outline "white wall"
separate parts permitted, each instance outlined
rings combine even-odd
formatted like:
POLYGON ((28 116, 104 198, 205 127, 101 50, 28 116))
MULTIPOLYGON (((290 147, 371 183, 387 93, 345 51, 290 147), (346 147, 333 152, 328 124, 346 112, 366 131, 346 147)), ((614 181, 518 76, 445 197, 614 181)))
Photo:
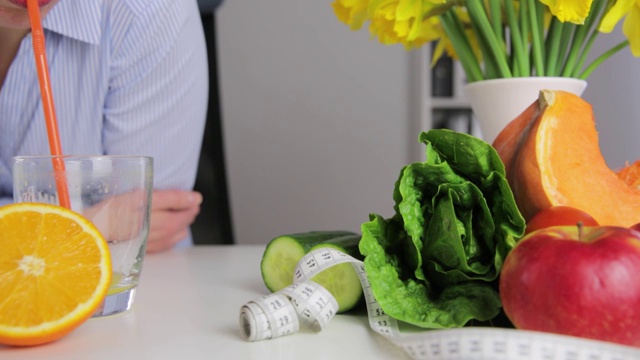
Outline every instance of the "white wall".
MULTIPOLYGON (((624 165, 627 161, 631 163, 640 158, 640 58, 634 58, 631 54, 629 48, 625 48, 602 64, 598 68, 588 79, 588 86, 583 96, 593 107, 598 131, 601 149, 610 168, 616 169, 624 165)), ((610 34, 600 34, 591 52, 593 54, 600 54, 625 39, 619 28, 610 34)))
POLYGON ((292 232, 340 229, 358 231, 370 212, 391 216, 393 186, 402 166, 408 162, 411 143, 417 141, 417 132, 408 130, 411 125, 409 105, 409 55, 401 46, 387 47, 369 39, 368 30, 353 32, 335 18, 329 1, 247 0, 227 0, 217 11, 217 23, 223 122, 231 201, 236 243, 266 243, 275 236, 292 232))

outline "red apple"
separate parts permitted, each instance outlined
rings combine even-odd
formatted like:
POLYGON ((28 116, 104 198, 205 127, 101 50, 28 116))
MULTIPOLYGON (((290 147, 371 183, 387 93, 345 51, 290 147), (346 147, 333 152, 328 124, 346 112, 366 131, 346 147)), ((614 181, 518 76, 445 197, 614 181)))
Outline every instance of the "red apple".
POLYGON ((500 295, 506 315, 517 328, 556 333, 600 340, 640 347, 640 233, 623 227, 590 227, 568 226, 543 229, 525 236, 506 257, 500 276, 500 295))
POLYGON ((599 226, 598 222, 589 214, 579 209, 568 206, 554 206, 544 209, 539 212, 528 221, 526 227, 525 234, 541 229, 553 226, 558 226, 567 225, 565 226, 576 225, 579 221, 585 226, 599 226))
POLYGON ((640 223, 638 223, 634 224, 634 225, 630 227, 632 229, 640 232, 640 223))

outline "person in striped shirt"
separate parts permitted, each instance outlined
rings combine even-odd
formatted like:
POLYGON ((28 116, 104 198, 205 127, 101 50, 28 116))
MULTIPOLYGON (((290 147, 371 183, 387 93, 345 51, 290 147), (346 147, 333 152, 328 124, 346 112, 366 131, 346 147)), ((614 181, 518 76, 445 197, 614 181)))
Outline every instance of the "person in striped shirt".
MULTIPOLYGON (((112 154, 145 155, 154 157, 154 187, 148 251, 155 252, 190 243, 189 227, 199 212, 202 196, 193 190, 207 109, 208 89, 207 53, 197 0, 39 0, 53 95, 63 154, 112 154)), ((33 53, 26 0, 0 0, 0 205, 12 202, 12 157, 18 155, 40 155, 49 153, 48 142, 33 53)))

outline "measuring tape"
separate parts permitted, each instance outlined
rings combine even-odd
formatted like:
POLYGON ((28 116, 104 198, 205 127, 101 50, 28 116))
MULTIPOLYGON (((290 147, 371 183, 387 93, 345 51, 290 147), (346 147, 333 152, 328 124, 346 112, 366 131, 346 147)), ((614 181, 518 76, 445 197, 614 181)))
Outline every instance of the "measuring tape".
POLYGON ((366 304, 370 327, 376 332, 402 348, 410 356, 415 359, 443 360, 463 359, 467 360, 484 359, 500 360, 504 359, 543 360, 640 360, 640 349, 610 343, 554 334, 502 328, 488 328, 470 327, 441 330, 428 330, 407 334, 400 334, 397 320, 386 314, 375 299, 362 262, 342 252, 329 248, 321 248, 308 253, 298 263, 294 274, 293 285, 279 291, 254 300, 242 306, 240 313, 240 324, 242 336, 248 341, 271 339, 297 332, 301 325, 320 332, 337 313, 338 305, 334 297, 322 286, 310 280, 321 271, 342 263, 350 263, 356 271, 362 286, 366 304))

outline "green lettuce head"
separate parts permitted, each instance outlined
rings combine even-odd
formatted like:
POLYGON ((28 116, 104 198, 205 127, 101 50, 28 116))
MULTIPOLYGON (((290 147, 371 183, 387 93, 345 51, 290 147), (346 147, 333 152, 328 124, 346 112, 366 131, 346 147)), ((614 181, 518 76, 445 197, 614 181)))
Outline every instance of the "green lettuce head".
POLYGON ((394 188, 395 215, 388 219, 372 213, 369 222, 362 224, 362 238, 359 247, 365 258, 365 267, 374 295, 384 311, 396 319, 425 328, 446 328, 463 326, 471 319, 486 321, 498 315, 501 305, 497 287, 497 279, 506 256, 524 232, 525 222, 516 205, 513 195, 506 179, 504 165, 493 147, 487 143, 470 135, 443 129, 439 129, 420 134, 420 141, 426 145, 426 161, 404 166, 394 188))

